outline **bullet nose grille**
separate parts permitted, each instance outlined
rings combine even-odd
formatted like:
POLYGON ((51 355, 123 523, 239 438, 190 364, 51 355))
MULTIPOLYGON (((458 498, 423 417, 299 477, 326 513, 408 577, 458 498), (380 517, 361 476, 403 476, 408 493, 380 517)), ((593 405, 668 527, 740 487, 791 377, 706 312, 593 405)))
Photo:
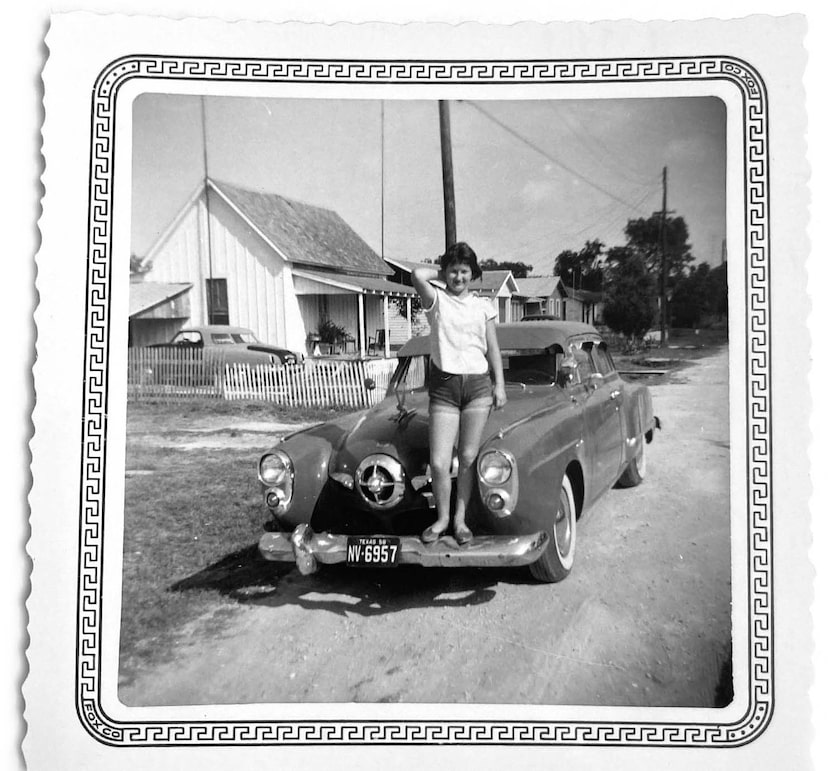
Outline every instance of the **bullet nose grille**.
POLYGON ((373 508, 386 509, 393 507, 402 499, 404 492, 404 473, 403 468, 397 460, 388 455, 379 454, 369 456, 363 460, 356 470, 355 477, 356 486, 360 494, 373 508))

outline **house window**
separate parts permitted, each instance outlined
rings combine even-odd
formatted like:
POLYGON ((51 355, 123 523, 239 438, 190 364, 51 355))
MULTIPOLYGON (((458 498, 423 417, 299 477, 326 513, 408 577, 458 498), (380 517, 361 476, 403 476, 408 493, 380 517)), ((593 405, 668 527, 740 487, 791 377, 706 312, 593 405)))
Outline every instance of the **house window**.
POLYGON ((206 279, 207 299, 208 323, 229 325, 228 295, 227 290, 227 279, 222 278, 220 279, 206 279))

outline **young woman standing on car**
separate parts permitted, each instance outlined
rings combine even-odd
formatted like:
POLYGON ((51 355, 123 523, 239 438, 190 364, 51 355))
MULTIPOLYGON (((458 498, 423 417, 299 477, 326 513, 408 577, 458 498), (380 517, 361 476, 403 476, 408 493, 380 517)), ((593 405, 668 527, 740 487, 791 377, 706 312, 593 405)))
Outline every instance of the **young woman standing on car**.
POLYGON ((440 270, 430 266, 417 267, 412 274, 413 284, 419 295, 431 326, 431 362, 429 376, 430 466, 438 518, 421 536, 425 543, 435 542, 448 528, 450 520, 451 473, 453 446, 458 435, 458 467, 456 505, 453 520, 454 535, 460 545, 472 540, 472 534, 466 523, 466 511, 471 497, 475 472, 474 465, 479 451, 482 432, 491 408, 501 409, 506 402, 501 356, 495 329, 496 312, 491 302, 470 292, 469 283, 482 275, 475 252, 465 243, 459 242, 451 246, 440 259, 440 270), (446 290, 433 286, 430 281, 441 278, 446 284, 446 290))

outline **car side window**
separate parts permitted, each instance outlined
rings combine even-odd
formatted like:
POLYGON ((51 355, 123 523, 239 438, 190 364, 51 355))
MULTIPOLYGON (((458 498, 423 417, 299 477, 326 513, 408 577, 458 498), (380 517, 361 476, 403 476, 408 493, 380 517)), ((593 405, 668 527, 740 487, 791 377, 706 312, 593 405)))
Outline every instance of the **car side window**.
POLYGON ((593 371, 593 367, 589 352, 582 346, 579 347, 573 346, 572 351, 577 364, 576 376, 578 383, 586 383, 593 371))
POLYGON ((605 342, 594 345, 592 350, 595 366, 597 371, 604 376, 611 374, 616 371, 610 353, 607 349, 605 342))
POLYGON ((188 331, 184 332, 181 332, 176 335, 171 342, 173 345, 184 346, 201 346, 203 343, 201 334, 196 331, 188 331))

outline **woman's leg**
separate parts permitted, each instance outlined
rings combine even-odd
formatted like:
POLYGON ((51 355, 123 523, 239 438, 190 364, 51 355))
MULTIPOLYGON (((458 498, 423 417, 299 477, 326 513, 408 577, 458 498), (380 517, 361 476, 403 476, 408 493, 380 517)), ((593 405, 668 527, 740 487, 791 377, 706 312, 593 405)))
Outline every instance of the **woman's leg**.
POLYGON ((479 452, 482 433, 490 412, 491 401, 478 401, 467 405, 461 414, 460 421, 458 456, 459 465, 457 483, 456 507, 454 518, 454 527, 459 541, 469 540, 469 532, 466 523, 466 511, 471 497, 475 474, 475 463, 479 452))
POLYGON ((430 462, 432 478, 432 489, 435 499, 438 518, 430 529, 438 534, 448 528, 450 515, 451 471, 453 449, 459 426, 459 412, 448 405, 447 407, 431 407, 429 419, 430 462))

